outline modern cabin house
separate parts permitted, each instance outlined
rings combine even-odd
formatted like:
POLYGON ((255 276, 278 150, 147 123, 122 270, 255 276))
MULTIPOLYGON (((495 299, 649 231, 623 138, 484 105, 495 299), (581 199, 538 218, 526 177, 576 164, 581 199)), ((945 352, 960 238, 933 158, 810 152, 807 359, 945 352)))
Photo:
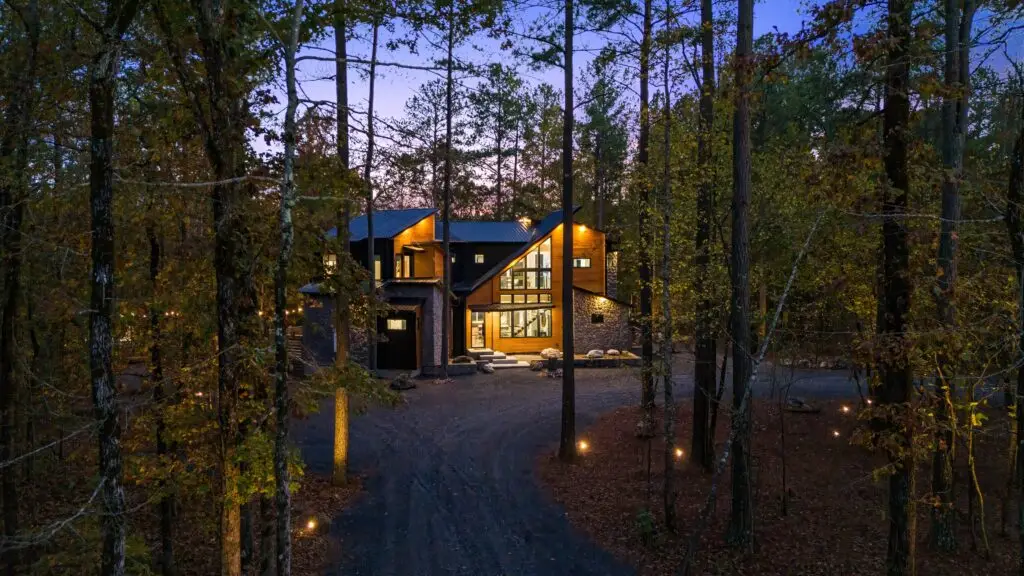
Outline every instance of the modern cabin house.
MULTIPOLYGON (((436 373, 445 352, 452 357, 464 354, 489 355, 497 367, 526 366, 513 354, 535 353, 547 348, 561 349, 563 329, 562 285, 562 211, 555 211, 539 222, 521 221, 496 222, 450 221, 451 293, 450 344, 446 347, 441 345, 443 252, 441 220, 435 209, 411 209, 374 212, 374 261, 371 267, 367 259, 367 217, 357 217, 349 224, 352 256, 374 273, 380 299, 387 304, 387 313, 378 320, 377 366, 381 369, 418 370, 426 375, 436 373)), ((608 251, 605 233, 581 224, 573 224, 574 307, 574 343, 577 354, 596 348, 628 350, 632 342, 628 305, 616 299, 618 252, 608 251)), ((303 334, 304 345, 318 364, 330 363, 334 357, 333 298, 314 283, 301 288, 306 297, 303 334)), ((355 361, 366 361, 365 334, 353 333, 351 353, 355 361)))

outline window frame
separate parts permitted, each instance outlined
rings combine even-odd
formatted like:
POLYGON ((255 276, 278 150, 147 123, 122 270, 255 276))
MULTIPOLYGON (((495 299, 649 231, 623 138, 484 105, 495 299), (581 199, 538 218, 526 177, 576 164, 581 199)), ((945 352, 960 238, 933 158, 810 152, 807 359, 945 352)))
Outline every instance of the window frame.
POLYGON ((580 269, 588 269, 592 267, 592 259, 589 257, 573 257, 573 268, 580 269), (585 260, 585 265, 582 264, 585 260))
POLYGON ((537 244, 516 261, 513 265, 502 273, 499 278, 499 290, 552 290, 552 280, 553 250, 550 236, 537 244), (537 267, 527 266, 532 257, 535 263, 540 263, 537 267), (546 254, 547 262, 542 261, 546 254))
POLYGON ((404 331, 408 329, 408 322, 406 318, 386 318, 386 331, 404 331), (393 323, 397 323, 400 327, 393 326, 393 323))
POLYGON ((484 264, 485 262, 485 255, 481 253, 475 253, 474 256, 474 263, 477 264, 484 264))
POLYGON ((527 339, 534 338, 550 338, 552 334, 552 323, 553 317, 551 309, 547 308, 531 309, 504 311, 500 312, 499 319, 499 338, 527 339), (546 322, 542 321, 546 316, 546 322), (531 331, 531 327, 536 329, 531 331))

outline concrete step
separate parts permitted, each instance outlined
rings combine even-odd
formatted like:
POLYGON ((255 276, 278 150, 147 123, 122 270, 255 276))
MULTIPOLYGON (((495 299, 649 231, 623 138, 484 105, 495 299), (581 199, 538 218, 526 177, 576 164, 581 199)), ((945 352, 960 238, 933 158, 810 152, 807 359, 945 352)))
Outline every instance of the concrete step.
POLYGON ((498 353, 481 355, 478 359, 478 361, 496 362, 505 359, 509 357, 502 353, 496 352, 498 353))
POLYGON ((481 356, 489 355, 493 355, 494 351, 488 348, 468 348, 467 351, 467 355, 477 360, 481 359, 481 356))
POLYGON ((499 364, 497 363, 491 365, 497 370, 507 369, 524 368, 528 369, 530 365, 528 362, 522 361, 516 361, 513 363, 504 363, 499 364))
POLYGON ((493 359, 490 362, 495 365, 500 365, 515 364, 520 361, 514 356, 505 356, 507 357, 493 359))

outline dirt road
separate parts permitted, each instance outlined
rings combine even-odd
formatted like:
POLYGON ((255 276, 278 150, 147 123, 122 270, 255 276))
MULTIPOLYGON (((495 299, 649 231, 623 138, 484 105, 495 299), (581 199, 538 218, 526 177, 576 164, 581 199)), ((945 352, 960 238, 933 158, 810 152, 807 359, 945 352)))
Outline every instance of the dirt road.
MULTIPOLYGON (((351 420, 351 470, 366 477, 364 496, 331 526, 344 552, 331 574, 379 576, 432 575, 496 576, 500 575, 547 576, 632 574, 633 570, 597 547, 570 526, 562 510, 541 491, 534 473, 535 458, 544 450, 554 451, 558 439, 560 408, 560 380, 543 378, 530 371, 517 370, 460 378, 445 386, 422 381, 419 388, 406 393, 407 404, 395 410, 377 409, 351 420)), ((577 430, 583 430, 597 415, 625 404, 640 402, 636 371, 623 369, 577 369, 577 430)), ((330 405, 318 416, 297 424, 296 436, 308 465, 315 471, 330 472, 332 427, 330 405)), ((793 396, 841 396, 854 391, 842 373, 827 373, 795 382, 793 396)), ((678 379, 677 398, 688 398, 692 389, 688 376, 678 379)), ((763 381, 757 388, 757 395, 767 395, 769 384, 763 381)))

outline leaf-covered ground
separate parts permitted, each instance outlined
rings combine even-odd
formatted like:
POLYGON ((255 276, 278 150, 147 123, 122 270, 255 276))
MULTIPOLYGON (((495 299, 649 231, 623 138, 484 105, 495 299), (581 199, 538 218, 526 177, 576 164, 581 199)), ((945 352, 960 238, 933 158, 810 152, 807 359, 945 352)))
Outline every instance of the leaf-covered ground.
MULTIPOLYGON (((754 479, 756 547, 753 554, 727 547, 724 541, 730 506, 729 467, 720 478, 716 506, 701 541, 696 574, 883 575, 888 525, 886 518, 887 481, 873 473, 886 463, 883 457, 849 441, 858 423, 855 403, 823 403, 819 414, 784 413, 787 514, 783 514, 783 456, 778 405, 763 400, 755 403, 752 460, 754 479)), ((635 438, 634 430, 641 414, 635 406, 607 413, 579 435, 589 446, 577 464, 565 465, 546 452, 539 458, 539 474, 557 501, 563 505, 571 522, 606 548, 635 566, 640 574, 674 574, 711 485, 710 476, 688 461, 691 426, 691 402, 683 401, 678 413, 678 446, 684 450, 677 476, 679 529, 676 535, 664 530, 662 504, 664 441, 660 436, 649 442, 635 438), (648 454, 652 455, 648 475, 648 454)), ((986 559, 972 549, 972 538, 967 519, 966 452, 958 447, 956 491, 959 497, 958 552, 947 557, 931 551, 928 545, 929 508, 924 496, 931 482, 930 460, 924 454, 916 475, 917 512, 916 551, 918 575, 1009 574, 1015 572, 1020 551, 1015 522, 1016 500, 1006 501, 1009 435, 1004 415, 994 413, 976 438, 976 450, 991 557, 986 559), (1008 517, 1002 534, 1003 509, 1008 517)), ((727 436, 727 422, 721 421, 717 430, 718 444, 727 436)), ((981 549, 981 529, 976 536, 981 549)))

